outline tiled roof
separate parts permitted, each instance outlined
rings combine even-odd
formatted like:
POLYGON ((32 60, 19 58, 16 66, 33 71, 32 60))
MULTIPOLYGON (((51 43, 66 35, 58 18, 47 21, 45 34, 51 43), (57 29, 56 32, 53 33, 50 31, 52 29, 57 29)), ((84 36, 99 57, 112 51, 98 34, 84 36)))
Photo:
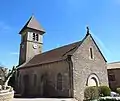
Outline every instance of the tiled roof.
POLYGON ((81 45, 82 42, 80 41, 67 45, 63 46, 49 51, 39 54, 35 56, 29 61, 26 63, 25 63, 24 67, 23 65, 19 67, 22 68, 32 66, 40 64, 48 63, 56 61, 60 61, 61 60, 66 59, 67 55, 72 55, 76 49, 77 49, 79 45, 81 45))
POLYGON ((22 31, 26 28, 34 29, 42 32, 46 32, 45 31, 39 23, 35 18, 34 16, 31 16, 27 23, 25 25, 19 33, 20 35, 22 31))

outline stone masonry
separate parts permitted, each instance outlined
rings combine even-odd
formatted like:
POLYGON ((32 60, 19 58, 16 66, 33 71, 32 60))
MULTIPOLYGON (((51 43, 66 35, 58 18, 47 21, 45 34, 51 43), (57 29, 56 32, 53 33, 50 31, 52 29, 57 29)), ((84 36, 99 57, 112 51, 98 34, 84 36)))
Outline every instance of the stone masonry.
POLYGON ((74 93, 74 97, 77 98, 77 99, 82 101, 84 98, 84 90, 87 86, 87 80, 89 76, 89 75, 94 74, 98 76, 100 83, 100 85, 106 85, 108 86, 107 69, 106 63, 102 56, 101 55, 92 38, 91 35, 87 36, 86 38, 81 45, 76 51, 73 55, 72 57, 73 65, 73 77, 74 93), (92 59, 90 59, 89 54, 89 48, 92 47, 94 52, 94 58, 92 59))

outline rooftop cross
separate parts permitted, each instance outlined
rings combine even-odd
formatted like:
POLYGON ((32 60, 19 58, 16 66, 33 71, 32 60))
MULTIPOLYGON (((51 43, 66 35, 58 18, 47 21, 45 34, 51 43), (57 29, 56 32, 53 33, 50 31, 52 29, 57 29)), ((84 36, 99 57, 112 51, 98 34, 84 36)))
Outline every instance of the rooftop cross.
POLYGON ((87 34, 89 34, 89 27, 87 25, 86 30, 87 28, 87 34))
POLYGON ((86 27, 87 31, 86 35, 90 35, 90 30, 88 26, 86 27))

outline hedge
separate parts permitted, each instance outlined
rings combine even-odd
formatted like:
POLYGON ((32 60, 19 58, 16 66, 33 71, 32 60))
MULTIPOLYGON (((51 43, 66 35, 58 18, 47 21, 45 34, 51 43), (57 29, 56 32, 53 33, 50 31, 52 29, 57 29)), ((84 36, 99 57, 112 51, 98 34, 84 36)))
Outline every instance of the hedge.
POLYGON ((99 93, 101 97, 108 96, 110 96, 111 90, 109 87, 105 86, 99 86, 99 93))
MULTIPOLYGON (((91 87, 87 87, 84 92, 84 100, 86 101, 98 99, 101 97, 110 96, 111 91, 109 87, 105 86, 101 86, 97 87, 98 86, 89 86, 91 87)), ((103 100, 103 99, 102 98, 102 100, 103 100)))
POLYGON ((117 93, 120 94, 120 88, 117 88, 117 93))

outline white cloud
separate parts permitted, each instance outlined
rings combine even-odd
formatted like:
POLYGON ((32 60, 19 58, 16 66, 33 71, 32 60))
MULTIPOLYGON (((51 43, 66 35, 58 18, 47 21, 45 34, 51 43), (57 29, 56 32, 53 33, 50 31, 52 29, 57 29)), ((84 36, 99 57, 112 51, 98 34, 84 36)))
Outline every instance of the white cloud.
POLYGON ((19 52, 12 52, 9 54, 14 55, 19 55, 19 52))

